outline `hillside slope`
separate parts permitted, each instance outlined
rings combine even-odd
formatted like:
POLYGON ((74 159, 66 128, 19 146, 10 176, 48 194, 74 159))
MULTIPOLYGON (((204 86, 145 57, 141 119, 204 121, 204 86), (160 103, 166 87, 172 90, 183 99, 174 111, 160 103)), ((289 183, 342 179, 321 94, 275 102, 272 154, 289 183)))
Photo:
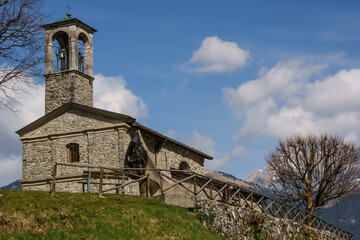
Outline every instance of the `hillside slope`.
POLYGON ((186 209, 164 204, 161 200, 136 196, 112 195, 107 195, 105 199, 101 198, 94 194, 57 193, 53 199, 47 192, 11 191, 0 190, 0 239, 91 239, 222 239, 212 232, 203 227, 196 219, 195 215, 186 209))

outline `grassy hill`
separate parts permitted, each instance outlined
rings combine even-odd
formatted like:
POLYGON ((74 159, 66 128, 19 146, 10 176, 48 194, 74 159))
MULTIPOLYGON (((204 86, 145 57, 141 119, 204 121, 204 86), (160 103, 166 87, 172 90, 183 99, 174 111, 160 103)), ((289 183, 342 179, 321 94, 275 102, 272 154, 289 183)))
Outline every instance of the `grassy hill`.
POLYGON ((103 199, 94 194, 58 193, 52 198, 48 192, 12 191, 0 190, 0 232, 0 239, 222 239, 212 232, 203 227, 196 219, 195 215, 186 209, 165 204, 158 199, 136 196, 108 195, 103 199))

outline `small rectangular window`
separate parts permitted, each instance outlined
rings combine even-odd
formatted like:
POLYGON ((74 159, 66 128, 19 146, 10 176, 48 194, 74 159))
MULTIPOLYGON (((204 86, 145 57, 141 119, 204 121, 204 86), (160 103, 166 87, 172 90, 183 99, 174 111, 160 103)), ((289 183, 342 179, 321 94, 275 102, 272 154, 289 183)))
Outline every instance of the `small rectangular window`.
POLYGON ((69 161, 70 163, 79 162, 79 145, 74 143, 72 143, 67 145, 69 156, 69 161))

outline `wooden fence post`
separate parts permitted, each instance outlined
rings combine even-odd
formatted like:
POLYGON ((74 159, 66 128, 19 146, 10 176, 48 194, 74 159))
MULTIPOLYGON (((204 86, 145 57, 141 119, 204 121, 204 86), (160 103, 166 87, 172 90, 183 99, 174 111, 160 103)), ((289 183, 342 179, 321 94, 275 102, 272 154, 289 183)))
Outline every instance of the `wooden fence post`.
POLYGON ((55 163, 53 167, 52 180, 52 191, 51 196, 54 196, 55 194, 55 184, 56 180, 57 168, 57 163, 55 163))
POLYGON ((87 182, 88 187, 88 191, 90 194, 91 190, 91 171, 89 171, 88 180, 88 184, 87 182))
POLYGON ((250 198, 251 204, 251 209, 254 210, 254 205, 253 207, 254 199, 252 194, 250 198))
POLYGON ((147 174, 146 183, 146 193, 147 197, 150 197, 150 182, 149 175, 151 174, 147 174))
POLYGON ((212 183, 209 184, 210 192, 210 196, 211 200, 213 200, 212 187, 212 183))
POLYGON ((162 175, 161 171, 159 171, 160 181, 160 188, 162 194, 163 192, 163 182, 162 175))
MULTIPOLYGON (((122 183, 120 184, 125 185, 124 184, 125 182, 125 175, 123 172, 122 177, 122 183)), ((121 189, 123 196, 125 193, 125 191, 124 186, 121 188, 121 189)))
POLYGON ((228 187, 226 186, 224 190, 225 192, 225 203, 228 203, 228 187))
POLYGON ((196 176, 194 176, 194 181, 193 179, 194 185, 194 196, 196 196, 196 176))
POLYGON ((100 173, 99 188, 99 197, 102 197, 103 190, 102 192, 103 182, 104 168, 102 168, 100 169, 100 173))

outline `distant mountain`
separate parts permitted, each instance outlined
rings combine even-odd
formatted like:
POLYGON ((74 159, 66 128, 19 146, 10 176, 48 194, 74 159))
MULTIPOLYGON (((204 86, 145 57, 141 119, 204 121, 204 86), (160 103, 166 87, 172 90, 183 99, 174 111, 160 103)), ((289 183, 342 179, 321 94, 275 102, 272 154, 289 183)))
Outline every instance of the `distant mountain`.
POLYGON ((318 212, 320 216, 334 225, 341 228, 354 234, 356 240, 360 240, 360 197, 355 197, 349 198, 339 200, 332 206, 327 208, 319 209, 318 212))
MULTIPOLYGON (((331 202, 322 208, 317 209, 317 212, 321 218, 336 226, 352 233, 356 240, 360 240, 360 197, 354 197, 352 198, 340 199, 336 201, 331 202)), ((260 187, 259 191, 265 193, 267 192, 271 194, 271 185, 272 175, 267 166, 262 170, 255 170, 245 177, 244 181, 255 184, 260 187)))
POLYGON ((20 182, 19 181, 18 179, 17 181, 15 181, 7 185, 0 188, 2 190, 22 190, 22 186, 20 182))
POLYGON ((270 170, 267 165, 263 170, 255 170, 245 177, 244 180, 247 182, 255 183, 256 184, 263 188, 270 189, 271 187, 271 183, 273 176, 273 175, 270 171, 270 170))
POLYGON ((245 181, 234 176, 230 174, 219 171, 214 171, 206 170, 205 173, 206 176, 222 181, 239 186, 246 189, 263 194, 269 196, 271 195, 270 191, 266 188, 264 188, 256 183, 245 181))

